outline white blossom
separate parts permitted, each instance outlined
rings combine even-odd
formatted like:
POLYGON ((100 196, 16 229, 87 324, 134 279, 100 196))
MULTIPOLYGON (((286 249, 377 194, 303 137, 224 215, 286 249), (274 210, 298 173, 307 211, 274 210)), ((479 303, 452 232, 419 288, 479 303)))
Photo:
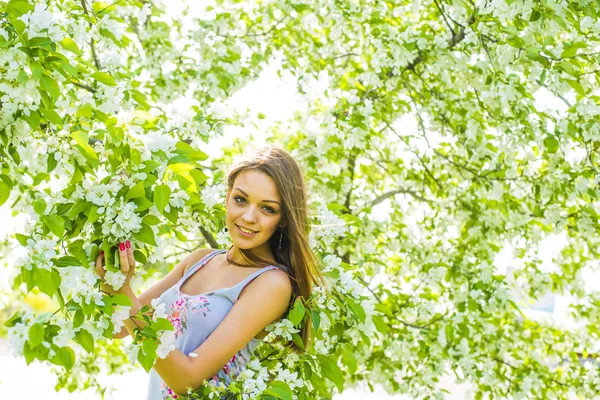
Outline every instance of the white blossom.
POLYGON ((113 329, 113 334, 119 333, 121 329, 124 325, 124 321, 129 318, 130 314, 131 306, 125 306, 117 305, 112 315, 111 319, 114 326, 113 329))
POLYGON ((122 286, 127 278, 125 274, 123 274, 120 270, 118 271, 112 271, 108 270, 105 272, 105 276, 104 278, 106 282, 107 283, 115 290, 119 290, 122 286))
POLYGON ((154 308, 154 312, 152 318, 155 322, 158 318, 167 318, 168 316, 167 312, 166 311, 166 304, 159 299, 160 298, 156 298, 151 301, 152 308, 153 307, 154 308))
POLYGON ((212 208, 217 204, 224 204, 226 189, 224 184, 217 184, 215 185, 207 186, 201 190, 201 197, 203 202, 208 208, 212 208))
POLYGON ((156 352, 158 357, 162 359, 166 358, 169 353, 175 349, 175 331, 163 331, 160 336, 160 343, 156 352))
POLYGON ((268 331, 272 331, 275 335, 283 337, 289 341, 293 338, 290 334, 299 332, 299 330, 294 327, 293 323, 288 319, 283 319, 273 324, 271 324, 264 329, 268 331))

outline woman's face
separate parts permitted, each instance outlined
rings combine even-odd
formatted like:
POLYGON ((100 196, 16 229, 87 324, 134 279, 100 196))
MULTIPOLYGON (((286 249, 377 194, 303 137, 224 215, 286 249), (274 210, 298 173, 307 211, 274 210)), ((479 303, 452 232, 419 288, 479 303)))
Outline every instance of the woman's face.
POLYGON ((226 201, 226 225, 234 243, 239 249, 251 249, 263 246, 264 250, 269 254, 268 241, 278 227, 282 217, 281 199, 275 183, 271 177, 264 173, 257 170, 243 170, 236 178, 232 190, 227 192, 226 201), (251 234, 246 233, 241 229, 252 230, 251 234))

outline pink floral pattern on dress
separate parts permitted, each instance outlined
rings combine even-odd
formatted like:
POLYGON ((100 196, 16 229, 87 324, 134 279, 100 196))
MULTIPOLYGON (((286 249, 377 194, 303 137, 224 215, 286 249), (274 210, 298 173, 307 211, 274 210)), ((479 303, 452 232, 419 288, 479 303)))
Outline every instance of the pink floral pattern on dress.
POLYGON ((180 296, 171 306, 171 312, 168 318, 172 324, 175 330, 175 338, 179 337, 187 327, 186 321, 190 312, 197 314, 201 314, 206 317, 207 313, 211 311, 209 307, 211 302, 209 300, 205 295, 189 297, 179 291, 177 292, 180 296))
POLYGON ((175 392, 170 389, 166 383, 162 382, 161 393, 162 396, 164 400, 178 399, 179 397, 175 392))

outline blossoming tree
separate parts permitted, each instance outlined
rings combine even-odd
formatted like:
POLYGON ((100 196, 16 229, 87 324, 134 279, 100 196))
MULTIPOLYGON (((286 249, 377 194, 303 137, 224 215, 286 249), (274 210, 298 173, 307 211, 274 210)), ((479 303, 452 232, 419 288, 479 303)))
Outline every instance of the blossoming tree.
MULTIPOLYGON (((13 237, 23 249, 13 286, 23 294, 36 290, 55 300, 57 312, 39 313, 19 309, 6 323, 12 346, 28 360, 39 359, 58 366, 60 387, 101 386, 93 379, 101 359, 112 372, 127 368, 127 356, 147 369, 172 349, 172 328, 159 303, 145 317, 150 326, 125 349, 110 340, 127 314, 127 299, 102 293, 91 263, 102 248, 107 255, 107 280, 117 288, 124 278, 112 256, 114 244, 132 236, 144 279, 173 263, 178 250, 224 245, 223 170, 243 146, 231 146, 220 159, 209 159, 203 148, 208 139, 218 137, 226 124, 240 124, 242 119, 227 113, 218 105, 259 74, 269 60, 279 57, 282 71, 292 77, 309 107, 287 126, 272 126, 270 140, 288 148, 301 162, 310 180, 313 222, 311 241, 333 290, 316 289, 312 299, 297 299, 285 319, 270 327, 270 337, 299 343, 298 327, 309 322, 315 331, 315 344, 306 354, 289 354, 281 343, 261 345, 255 358, 226 391, 247 398, 311 399, 328 397, 361 380, 420 398, 445 396, 437 383, 445 373, 472 384, 475 397, 588 398, 600 392, 600 377, 592 352, 597 349, 600 294, 586 289, 581 271, 597 268, 598 152, 600 3, 591 0, 530 2, 507 0, 328 1, 216 2, 203 4, 196 17, 187 9, 174 15, 159 1, 80 2, 0 0, 0 202, 30 217, 27 229, 13 237), (549 291, 573 296, 569 312, 579 323, 572 329, 529 319, 512 299, 510 283, 496 266, 498 253, 508 245, 514 245, 520 294, 532 300, 549 291), (543 270, 537 250, 541 240, 555 233, 567 237, 550 271, 543 270), (555 99, 559 106, 546 106, 547 98, 555 99)), ((224 389, 206 384, 190 397, 224 389)))

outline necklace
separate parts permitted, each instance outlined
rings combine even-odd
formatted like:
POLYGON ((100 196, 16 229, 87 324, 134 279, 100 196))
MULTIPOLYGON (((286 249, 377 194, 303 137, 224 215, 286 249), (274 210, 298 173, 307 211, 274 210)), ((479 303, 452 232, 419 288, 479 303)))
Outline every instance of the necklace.
POLYGON ((251 267, 247 265, 240 264, 236 262, 230 258, 229 254, 231 250, 231 249, 227 251, 226 255, 226 259, 229 264, 241 267, 251 267))

